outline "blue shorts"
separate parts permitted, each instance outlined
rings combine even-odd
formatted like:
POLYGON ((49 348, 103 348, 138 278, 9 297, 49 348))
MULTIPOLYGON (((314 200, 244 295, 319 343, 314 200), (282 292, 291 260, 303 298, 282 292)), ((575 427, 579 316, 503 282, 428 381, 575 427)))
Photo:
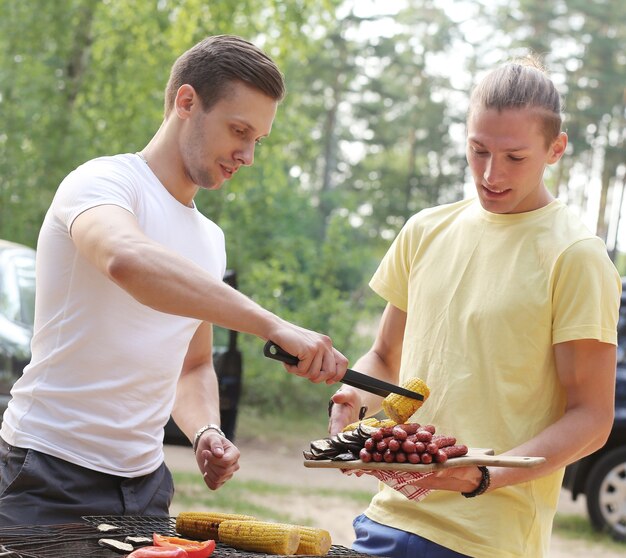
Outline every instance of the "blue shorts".
POLYGON ((468 558, 468 556, 446 548, 417 535, 380 524, 361 514, 353 522, 356 538, 352 546, 353 550, 362 553, 390 558, 468 558))

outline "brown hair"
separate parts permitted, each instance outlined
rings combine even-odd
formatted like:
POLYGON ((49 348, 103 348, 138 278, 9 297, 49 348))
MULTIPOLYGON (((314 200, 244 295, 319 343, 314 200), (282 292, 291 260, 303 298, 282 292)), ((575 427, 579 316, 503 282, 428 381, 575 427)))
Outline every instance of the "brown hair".
POLYGON ((203 109, 206 111, 227 94, 234 81, 240 80, 279 102, 285 95, 284 78, 277 66, 266 54, 253 44, 237 36, 219 35, 206 38, 181 55, 173 65, 165 92, 165 117, 168 116, 173 107, 176 94, 181 85, 188 84, 192 86, 200 97, 203 109))
POLYGON ((479 107, 501 111, 507 109, 530 108, 536 110, 543 124, 543 129, 547 146, 561 133, 562 117, 561 113, 562 109, 561 98, 554 84, 538 59, 532 56, 527 57, 509 62, 493 70, 482 79, 472 92, 468 113, 468 119, 473 110, 479 107))

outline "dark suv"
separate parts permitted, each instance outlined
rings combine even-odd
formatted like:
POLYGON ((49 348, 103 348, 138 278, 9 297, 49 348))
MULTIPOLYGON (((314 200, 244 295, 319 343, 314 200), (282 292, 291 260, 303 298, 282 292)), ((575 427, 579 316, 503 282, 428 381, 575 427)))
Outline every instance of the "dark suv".
MULTIPOLYGON (((33 329, 35 290, 35 250, 22 245, 0 240, 0 424, 10 398, 10 391, 15 381, 20 377, 25 366, 30 360, 30 345, 33 329)), ((237 332, 215 327, 214 365, 218 376, 220 396, 220 412, 222 429, 229 439, 234 440, 234 436, 242 376, 242 358, 237 346, 237 332)), ((188 440, 170 419, 165 429, 165 443, 188 444, 188 440)), ((236 273, 228 270, 223 280, 237 289, 236 273)))
POLYGON ((617 540, 626 541, 626 291, 626 279, 622 279, 623 288, 618 329, 617 378, 616 383, 615 416, 614 424, 607 443, 600 449, 566 468, 563 486, 570 491, 574 501, 580 493, 585 494, 587 509, 593 526, 599 530, 608 532, 617 540))

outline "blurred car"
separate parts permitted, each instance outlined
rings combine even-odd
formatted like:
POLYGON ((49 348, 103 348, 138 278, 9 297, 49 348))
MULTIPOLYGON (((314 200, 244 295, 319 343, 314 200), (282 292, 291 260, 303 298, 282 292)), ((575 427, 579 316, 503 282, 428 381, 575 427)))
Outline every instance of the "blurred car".
POLYGON ((566 467, 563 485, 570 493, 574 501, 581 494, 585 495, 588 514, 592 524, 597 530, 607 532, 616 540, 626 541, 626 291, 626 279, 622 279, 622 296, 618 329, 617 372, 615 403, 615 417, 613 427, 607 442, 604 446, 592 454, 566 467))
POLYGON ((32 337, 35 293, 35 251, 25 246, 0 239, 0 421, 10 398, 10 391, 13 384, 21 375, 24 367, 30 360, 30 341, 32 337))
MULTIPOLYGON (((0 240, 0 424, 10 398, 10 391, 14 383, 20 376, 31 358, 30 343, 33 331, 35 291, 35 250, 16 243, 0 240)), ((237 413, 242 377, 242 358, 237 346, 237 332, 215 327, 214 361, 219 383, 221 426, 228 439, 234 440, 237 413)), ((165 428, 164 443, 179 444, 189 444, 188 440, 177 427, 171 418, 165 428)), ((223 280, 237 289, 236 272, 228 270, 223 280)))

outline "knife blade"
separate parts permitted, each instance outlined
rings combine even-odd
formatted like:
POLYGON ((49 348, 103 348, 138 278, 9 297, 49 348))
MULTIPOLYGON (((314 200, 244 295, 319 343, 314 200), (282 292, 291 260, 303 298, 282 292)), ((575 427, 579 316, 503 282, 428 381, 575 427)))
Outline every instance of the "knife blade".
MULTIPOLYGON (((396 385, 364 374, 351 369, 347 369, 346 373, 340 381, 345 384, 380 396, 385 397, 391 393, 395 393, 403 396, 422 401, 424 400, 424 396, 420 394, 396 385)), ((265 343, 263 352, 266 357, 291 365, 298 365, 299 359, 284 350, 279 346, 270 340, 265 343)))

